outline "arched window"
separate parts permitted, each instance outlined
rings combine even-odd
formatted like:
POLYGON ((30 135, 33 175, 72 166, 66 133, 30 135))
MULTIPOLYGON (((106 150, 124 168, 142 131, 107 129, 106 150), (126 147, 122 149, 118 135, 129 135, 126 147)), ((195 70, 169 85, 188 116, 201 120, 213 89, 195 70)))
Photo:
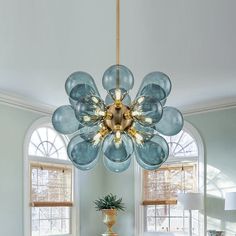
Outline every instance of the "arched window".
MULTIPOLYGON (((135 193, 136 201, 136 232, 138 236, 148 235, 154 232, 165 234, 173 233, 179 235, 183 235, 189 232, 189 213, 183 210, 181 206, 177 202, 177 195, 180 193, 195 192, 204 191, 203 184, 204 180, 202 179, 203 173, 203 146, 200 137, 192 126, 186 122, 185 126, 179 134, 169 137, 165 136, 169 146, 169 158, 158 170, 152 171, 143 170, 136 165, 136 189, 135 193)), ((203 218, 195 210, 193 213, 193 235, 200 235, 204 230, 203 218)))
POLYGON ((68 235, 76 235, 74 223, 76 215, 74 204, 74 198, 77 191, 74 188, 75 184, 74 169, 67 156, 66 147, 67 137, 60 135, 52 128, 49 118, 42 118, 33 124, 26 135, 24 151, 25 151, 24 177, 25 189, 24 204, 25 202, 25 236, 68 235))
POLYGON ((49 126, 44 126, 35 130, 32 135, 30 140, 28 152, 29 156, 35 156, 40 157, 57 159, 64 160, 68 160, 68 158, 66 152, 66 146, 65 139, 53 129, 49 126))

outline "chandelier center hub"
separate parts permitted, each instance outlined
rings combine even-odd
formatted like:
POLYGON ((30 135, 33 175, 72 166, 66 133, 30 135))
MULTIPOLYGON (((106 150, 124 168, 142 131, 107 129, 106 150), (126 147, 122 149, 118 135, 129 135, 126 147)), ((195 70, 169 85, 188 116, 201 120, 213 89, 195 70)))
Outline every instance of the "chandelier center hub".
POLYGON ((133 119, 131 115, 130 108, 122 103, 115 103, 109 106, 108 107, 106 113, 107 114, 104 120, 104 123, 106 127, 115 132, 116 131, 124 131, 128 130, 131 126, 133 122, 133 119))

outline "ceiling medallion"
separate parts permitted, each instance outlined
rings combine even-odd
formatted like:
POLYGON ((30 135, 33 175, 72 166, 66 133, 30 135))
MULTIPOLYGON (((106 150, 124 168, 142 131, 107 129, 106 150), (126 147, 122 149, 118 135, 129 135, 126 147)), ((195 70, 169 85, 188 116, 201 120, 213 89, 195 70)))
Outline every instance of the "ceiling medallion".
POLYGON ((66 134, 73 134, 67 148, 67 152, 70 159, 75 166, 82 170, 88 170, 94 167, 98 160, 102 151, 105 167, 113 172, 121 172, 127 169, 131 162, 131 157, 133 153, 139 165, 145 169, 150 170, 158 169, 167 159, 169 154, 168 144, 162 135, 169 136, 175 135, 181 131, 183 127, 183 117, 180 111, 173 107, 165 106, 167 98, 171 91, 171 82, 168 76, 161 72, 153 72, 145 76, 133 102, 132 103, 128 92, 133 88, 134 78, 131 71, 126 67, 120 64, 120 0, 117 0, 117 11, 116 64, 107 69, 104 74, 102 80, 103 87, 108 93, 104 102, 101 98, 93 79, 88 73, 82 72, 76 72, 70 75, 65 84, 65 89, 69 97, 70 105, 60 106, 54 113, 52 119, 52 123, 54 127, 59 133, 66 134))

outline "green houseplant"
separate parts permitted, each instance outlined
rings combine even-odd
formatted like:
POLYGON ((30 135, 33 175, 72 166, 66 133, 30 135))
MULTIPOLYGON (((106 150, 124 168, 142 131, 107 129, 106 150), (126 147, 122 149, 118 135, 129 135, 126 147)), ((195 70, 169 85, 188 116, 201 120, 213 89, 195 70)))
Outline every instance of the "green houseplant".
POLYGON ((112 226, 116 223, 116 219, 117 211, 124 211, 125 209, 124 203, 122 202, 122 198, 117 199, 117 196, 110 193, 102 198, 100 198, 94 201, 95 207, 97 211, 102 211, 103 217, 103 222, 107 227, 107 231, 101 236, 116 236, 119 234, 114 233, 112 230, 112 226))
POLYGON ((117 199, 117 196, 110 193, 102 198, 100 198, 94 201, 96 210, 99 211, 106 209, 114 209, 124 211, 125 207, 123 201, 122 203, 122 198, 117 199))

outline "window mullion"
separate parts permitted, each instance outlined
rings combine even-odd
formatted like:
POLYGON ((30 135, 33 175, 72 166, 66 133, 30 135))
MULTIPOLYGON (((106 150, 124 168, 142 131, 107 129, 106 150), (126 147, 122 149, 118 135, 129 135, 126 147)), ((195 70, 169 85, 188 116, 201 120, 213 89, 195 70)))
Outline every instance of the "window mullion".
POLYGON ((170 209, 170 205, 166 206, 168 207, 168 216, 169 214, 168 221, 168 228, 169 226, 168 232, 170 232, 171 226, 171 220, 170 209))

